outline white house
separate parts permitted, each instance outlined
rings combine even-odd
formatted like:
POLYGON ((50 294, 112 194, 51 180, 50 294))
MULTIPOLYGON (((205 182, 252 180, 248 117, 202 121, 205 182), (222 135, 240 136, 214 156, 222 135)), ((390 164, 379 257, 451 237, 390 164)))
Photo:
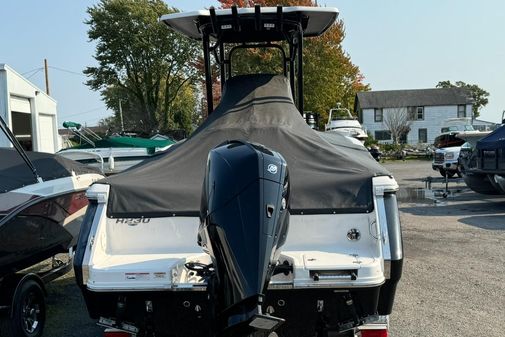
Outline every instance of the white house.
POLYGON ((472 124, 475 130, 484 131, 490 131, 494 130, 501 125, 499 124, 479 119, 474 119, 472 124))
POLYGON ((386 119, 395 114, 408 114, 410 130, 402 141, 411 144, 420 144, 433 143, 434 139, 440 134, 443 121, 451 118, 472 117, 472 100, 467 89, 461 88, 437 88, 433 89, 402 90, 360 92, 356 95, 355 110, 364 129, 371 133, 373 137, 383 143, 392 142, 391 135, 385 124, 386 119))
MULTIPOLYGON (((28 150, 53 153, 58 150, 57 103, 54 99, 46 94, 32 83, 5 64, 0 64, 0 114, 23 147, 28 150)), ((5 137, 0 135, 0 146, 10 146, 5 137)))

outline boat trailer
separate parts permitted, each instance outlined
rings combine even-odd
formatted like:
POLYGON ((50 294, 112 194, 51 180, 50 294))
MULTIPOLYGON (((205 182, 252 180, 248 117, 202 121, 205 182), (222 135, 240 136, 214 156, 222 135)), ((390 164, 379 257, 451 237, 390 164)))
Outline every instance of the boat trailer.
POLYGON ((30 267, 20 272, 9 274, 0 277, 0 335, 3 337, 21 337, 30 336, 39 337, 41 334, 45 323, 46 309, 45 299, 47 292, 44 286, 72 270, 74 252, 72 248, 69 248, 67 261, 60 260, 54 256, 51 259, 51 268, 40 272, 32 272, 33 266, 30 267))

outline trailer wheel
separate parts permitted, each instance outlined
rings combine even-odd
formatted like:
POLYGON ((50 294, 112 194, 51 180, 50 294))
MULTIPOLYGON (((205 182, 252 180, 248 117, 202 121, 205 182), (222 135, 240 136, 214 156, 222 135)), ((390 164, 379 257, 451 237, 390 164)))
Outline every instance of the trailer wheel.
POLYGON ((11 316, 2 319, 0 330, 1 337, 41 337, 45 321, 45 317, 46 311, 44 293, 41 285, 32 279, 28 279, 19 283, 13 302, 11 316))

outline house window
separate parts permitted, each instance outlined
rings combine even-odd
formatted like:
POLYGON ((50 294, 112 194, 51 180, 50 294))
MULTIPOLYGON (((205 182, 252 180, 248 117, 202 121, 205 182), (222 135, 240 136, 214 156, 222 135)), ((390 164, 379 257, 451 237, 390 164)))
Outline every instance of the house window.
POLYGON ((416 120, 416 107, 412 106, 408 106, 410 107, 407 107, 408 117, 409 120, 416 120))
POLYGON ((417 107, 416 112, 416 120, 424 120, 424 107, 417 107))
POLYGON ((418 135, 419 143, 427 143, 427 129, 425 128, 421 128, 419 129, 418 130, 418 135))
POLYGON ((457 116, 459 118, 466 117, 466 106, 464 105, 458 105, 457 116))
POLYGON ((419 120, 424 120, 424 107, 420 106, 416 107, 417 106, 409 106, 411 107, 407 107, 408 116, 409 120, 414 120, 412 121, 419 120))
POLYGON ((380 141, 383 140, 391 140, 391 132, 387 130, 382 130, 378 131, 375 131, 375 139, 380 141))
POLYGON ((374 121, 377 122, 382 122, 383 120, 383 112, 382 108, 378 108, 374 109, 374 121))

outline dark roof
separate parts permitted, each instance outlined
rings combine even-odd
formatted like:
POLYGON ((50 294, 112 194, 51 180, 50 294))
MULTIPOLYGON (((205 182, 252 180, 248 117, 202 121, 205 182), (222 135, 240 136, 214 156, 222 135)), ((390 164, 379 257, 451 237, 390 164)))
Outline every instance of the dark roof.
POLYGON ((377 91, 361 92, 357 93, 356 107, 361 109, 374 108, 393 108, 413 106, 437 106, 446 105, 469 104, 473 102, 469 92, 466 88, 433 88, 431 89, 397 90, 385 91, 377 91))

